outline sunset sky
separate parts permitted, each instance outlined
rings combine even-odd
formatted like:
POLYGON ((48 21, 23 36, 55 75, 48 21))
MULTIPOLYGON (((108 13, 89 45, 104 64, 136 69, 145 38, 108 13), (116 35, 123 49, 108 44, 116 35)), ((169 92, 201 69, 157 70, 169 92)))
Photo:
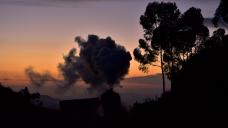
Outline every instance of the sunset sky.
MULTIPOLYGON (((58 63, 63 61, 62 56, 67 53, 69 49, 76 47, 76 43, 74 41, 75 36, 80 36, 87 38, 87 34, 95 34, 105 38, 110 35, 117 43, 122 45, 132 53, 133 49, 138 46, 138 39, 143 37, 143 30, 139 22, 140 15, 144 13, 148 0, 0 0, 0 77, 5 78, 10 77, 6 74, 12 74, 16 76, 23 76, 24 69, 29 66, 33 66, 38 71, 43 71, 48 70, 55 75, 57 74, 57 67, 58 63)), ((183 12, 193 6, 201 8, 204 17, 213 17, 214 12, 218 5, 220 0, 170 0, 177 3, 178 8, 183 12)), ((138 63, 132 60, 129 75, 127 76, 138 76, 147 75, 138 70, 138 63)), ((160 68, 152 67, 149 73, 150 74, 160 73, 160 68)))

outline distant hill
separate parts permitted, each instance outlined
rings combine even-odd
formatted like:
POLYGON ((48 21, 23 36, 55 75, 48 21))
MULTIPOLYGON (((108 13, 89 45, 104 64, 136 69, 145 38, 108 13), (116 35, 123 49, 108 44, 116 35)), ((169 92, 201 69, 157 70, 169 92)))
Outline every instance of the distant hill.
MULTIPOLYGON (((160 95, 162 90, 162 79, 161 74, 154 74, 156 75, 152 75, 133 77, 123 79, 120 84, 124 87, 120 88, 116 88, 117 92, 119 92, 124 102, 128 105, 132 105, 134 102, 139 101, 143 101, 147 98, 153 98, 160 95)), ((33 93, 39 92, 41 95, 40 100, 42 103, 44 108, 48 108, 59 109, 59 100, 79 99, 84 98, 92 98, 97 96, 96 94, 92 94, 88 92, 87 87, 82 81, 75 86, 63 93, 56 93, 56 87, 53 83, 49 83, 43 87, 42 88, 38 88, 33 86, 27 86, 29 90, 33 93)), ((22 86, 10 86, 13 90, 18 91, 25 87, 28 84, 26 84, 22 86)), ((170 82, 167 78, 166 83, 167 91, 170 87, 170 82)), ((39 102, 40 101, 35 101, 35 102, 39 102)))
MULTIPOLYGON (((136 77, 132 77, 124 79, 123 81, 126 82, 138 84, 147 84, 156 85, 160 85, 158 86, 162 85, 162 78, 161 74, 156 74, 154 75, 140 76, 136 77)), ((170 81, 166 78, 165 81, 166 79, 166 85, 168 86, 170 85, 170 81)))

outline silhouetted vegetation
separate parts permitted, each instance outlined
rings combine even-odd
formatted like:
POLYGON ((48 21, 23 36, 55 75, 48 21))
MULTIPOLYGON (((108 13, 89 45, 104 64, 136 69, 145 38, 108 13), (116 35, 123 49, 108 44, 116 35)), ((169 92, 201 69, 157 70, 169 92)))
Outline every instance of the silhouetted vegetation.
MULTIPOLYGON (((60 102, 60 110, 47 109, 42 107, 42 102, 34 103, 30 102, 40 98, 40 93, 31 94, 27 88, 21 90, 16 92, 0 84, 0 113, 2 124, 6 124, 7 126, 30 127, 29 122, 32 126, 41 127, 102 127, 100 128, 132 127, 143 128, 141 127, 171 126, 185 123, 183 127, 193 124, 210 124, 215 122, 217 128, 226 117, 228 110, 228 82, 227 78, 228 66, 228 60, 227 56, 228 46, 228 36, 223 28, 218 28, 210 38, 208 29, 203 23, 203 17, 200 9, 192 7, 182 14, 180 12, 175 3, 154 2, 149 3, 144 14, 140 19, 140 23, 144 29, 144 39, 139 39, 139 47, 134 50, 135 59, 140 63, 139 69, 143 71, 147 71, 149 65, 154 65, 154 62, 160 58, 162 74, 163 74, 163 94, 155 99, 148 100, 142 103, 136 103, 128 112, 121 103, 121 98, 119 94, 113 90, 114 86, 119 83, 127 73, 130 65, 131 57, 130 53, 122 46, 118 45, 109 37, 102 39, 95 35, 89 35, 87 41, 79 37, 75 37, 81 49, 79 56, 76 56, 76 49, 72 49, 64 58, 65 62, 59 65, 59 68, 66 81, 66 85, 73 85, 80 77, 94 88, 99 90, 104 88, 103 92, 100 97, 87 99, 67 100, 60 102), (170 91, 165 92, 165 84, 164 77, 165 73, 171 81, 172 87, 170 91), (99 114, 99 108, 103 111, 99 114), (144 50, 143 54, 140 49, 144 50)), ((218 18, 222 17, 225 22, 227 22, 227 3, 223 0, 217 10, 213 22, 217 24, 218 18)), ((44 76, 34 73, 31 69, 27 72, 36 77, 44 76)), ((47 80, 41 79, 41 84, 47 80)))
POLYGON ((192 7, 185 12, 186 13, 181 14, 175 3, 166 2, 157 3, 159 2, 152 2, 154 3, 149 3, 144 14, 140 18, 140 23, 144 29, 144 39, 139 39, 139 48, 134 49, 134 54, 135 58, 140 64, 139 69, 143 71, 147 71, 149 65, 155 65, 152 63, 157 62, 158 55, 160 59, 160 65, 162 73, 163 83, 163 92, 165 92, 165 83, 164 74, 166 74, 171 81, 171 88, 173 88, 172 79, 173 74, 174 74, 182 68, 182 64, 189 59, 192 55, 197 53, 204 47, 204 43, 206 39, 207 39, 209 35, 209 31, 207 27, 202 24, 204 19, 201 13, 201 10, 196 8, 192 7), (145 50, 143 55, 140 49, 145 50))
MULTIPOLYGON (((228 49, 227 44, 227 35, 223 35, 223 37, 215 39, 215 34, 209 40, 208 38, 207 43, 213 43, 213 47, 202 50, 197 54, 191 57, 188 61, 184 63, 182 69, 175 74, 173 80, 174 88, 169 92, 164 93, 161 97, 142 103, 136 103, 131 111, 136 119, 141 121, 142 124, 152 125, 149 120, 154 120, 159 122, 159 120, 175 122, 177 120, 192 124, 199 123, 204 123, 208 124, 219 121, 223 122, 222 117, 227 115, 228 109, 228 83, 227 79, 226 74, 228 70, 227 66, 228 62, 227 60, 226 53, 228 49), (211 120, 208 122, 203 122, 207 120, 211 120), (219 42, 216 46, 214 44, 219 42)), ((214 32, 222 31, 220 29, 214 32)))
POLYGON ((87 128, 96 127, 107 128, 105 127, 113 128, 117 127, 126 126, 125 124, 128 124, 127 111, 123 108, 121 104, 121 100, 119 94, 113 91, 112 89, 107 91, 99 98, 95 98, 74 100, 68 100, 60 102, 60 110, 47 109, 42 107, 42 102, 39 104, 33 104, 31 101, 35 99, 39 99, 40 95, 38 93, 30 94, 27 88, 23 89, 18 92, 15 92, 9 88, 3 87, 5 86, 0 85, 0 114, 1 126, 12 127, 70 127, 74 126, 87 128), (102 110, 99 110, 100 107, 104 109, 104 115, 102 115, 102 110))
POLYGON ((216 10, 215 15, 214 13, 214 17, 212 21, 215 26, 218 27, 218 22, 221 21, 227 23, 228 23, 228 7, 227 9, 228 5, 228 1, 226 0, 221 0, 219 5, 217 9, 216 10))
POLYGON ((20 92, 15 92, 8 87, 8 88, 2 86, 0 82, 0 104, 1 102, 0 108, 0 112, 11 112, 24 111, 28 111, 33 108, 33 104, 31 104, 31 101, 37 98, 39 98, 40 94, 38 93, 30 94, 28 90, 28 88, 25 88, 19 91, 20 92))
MULTIPOLYGON (((152 65, 155 60, 156 56, 160 54, 161 61, 161 68, 168 76, 172 83, 172 90, 162 94, 162 96, 156 99, 148 100, 143 103, 135 103, 135 104, 131 112, 133 120, 137 120, 138 126, 157 126, 155 125, 163 126, 167 122, 171 123, 168 125, 177 124, 180 122, 192 124, 201 123, 206 123, 208 124, 219 121, 224 121, 219 117, 226 116, 228 105, 228 84, 226 74, 228 70, 226 52, 228 49, 227 45, 228 41, 228 35, 225 35, 225 30, 220 28, 213 32, 213 36, 209 37, 209 31, 203 24, 203 18, 199 9, 192 7, 183 14, 180 14, 179 11, 174 3, 160 3, 154 2, 148 4, 145 14, 140 18, 140 22, 144 29, 145 35, 144 39, 139 39, 139 47, 134 52, 135 59, 141 63, 142 68, 140 67, 141 70, 145 70, 147 65, 152 65), (139 48, 144 50, 144 56, 139 49, 139 48), (151 120, 153 120, 154 124, 151 124, 151 120), (207 123, 203 121, 207 119, 207 123), (163 124, 160 123, 162 120, 163 124)), ((218 9, 222 9, 224 14, 218 14, 221 16, 227 15, 225 3, 222 1, 218 9)), ((217 10, 217 12, 222 13, 217 10)))

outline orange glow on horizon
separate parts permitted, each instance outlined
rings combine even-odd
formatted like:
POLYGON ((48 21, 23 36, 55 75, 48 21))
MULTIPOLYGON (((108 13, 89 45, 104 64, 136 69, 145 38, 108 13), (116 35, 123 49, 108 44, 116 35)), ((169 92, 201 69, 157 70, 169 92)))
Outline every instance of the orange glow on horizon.
MULTIPOLYGON (((57 78, 59 77, 59 73, 57 67, 58 63, 62 62, 63 61, 62 56, 64 54, 61 54, 56 57, 55 58, 55 54, 47 56, 42 54, 36 55, 32 55, 14 54, 8 54, 7 56, 3 56, 1 60, 5 60, 0 63, 0 76, 1 78, 14 78, 15 75, 20 77, 26 79, 25 76, 24 70, 29 66, 31 66, 33 67, 35 71, 40 72, 49 71, 53 76, 57 78), (12 77, 11 76, 10 74, 13 74, 12 77)), ((150 69, 148 73, 145 73, 141 71, 138 69, 139 63, 134 60, 133 55, 128 75, 126 77, 144 76, 154 74, 160 73, 160 68, 152 66, 151 65, 150 69)), ((66 51, 65 54, 67 53, 66 51)))
MULTIPOLYGON (((1 51, 0 52, 1 61, 0 66, 0 72, 4 71, 9 72, 23 76, 24 76, 24 69, 30 66, 34 67, 34 71, 35 70, 39 72, 48 71, 55 76, 59 75, 57 67, 58 63, 62 62, 63 60, 63 55, 67 53, 71 48, 76 47, 77 47, 74 41, 74 34, 70 34, 72 35, 65 37, 67 38, 52 38, 54 37, 44 38, 38 37, 35 39, 32 37, 26 39, 22 38, 16 39, 1 39, 0 42, 1 51), (11 44, 15 44, 16 42, 21 45, 9 45, 11 44)), ((132 54, 131 66, 130 64, 129 74, 125 77, 140 76, 144 76, 146 75, 160 73, 160 69, 157 67, 150 67, 150 69, 149 73, 144 73, 138 69, 139 63, 135 61, 133 56, 132 54)), ((132 53, 133 49, 138 45, 137 42, 130 38, 122 38, 119 36, 111 36, 118 44, 123 45, 126 49, 132 53), (129 42, 133 42, 134 43, 129 43, 129 42)), ((101 36, 101 38, 106 38, 105 36, 101 36)), ((87 37, 82 36, 85 38, 87 37)))

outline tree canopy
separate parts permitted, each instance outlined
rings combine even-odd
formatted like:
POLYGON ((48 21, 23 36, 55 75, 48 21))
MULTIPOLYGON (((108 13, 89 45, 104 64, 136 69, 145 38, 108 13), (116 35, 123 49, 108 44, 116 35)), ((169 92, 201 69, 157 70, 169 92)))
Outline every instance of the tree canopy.
POLYGON ((139 45, 134 51, 135 60, 140 63, 139 69, 147 73, 149 65, 154 65, 154 61, 155 63, 160 57, 160 65, 162 73, 163 81, 163 92, 165 87, 164 74, 166 74, 168 78, 172 81, 172 74, 180 70, 182 66, 182 63, 189 59, 192 55, 196 53, 201 49, 205 47, 204 43, 206 39, 207 39, 209 35, 209 31, 207 27, 203 23, 204 19, 201 13, 200 9, 192 7, 182 14, 180 12, 175 3, 167 2, 152 2, 147 5, 145 12, 140 18, 140 23, 144 30, 144 39, 139 39, 139 45))
POLYGON ((228 23, 228 1, 226 0, 221 0, 219 5, 215 12, 214 17, 212 21, 215 26, 217 27, 218 25, 219 20, 221 20, 227 23, 228 23))

